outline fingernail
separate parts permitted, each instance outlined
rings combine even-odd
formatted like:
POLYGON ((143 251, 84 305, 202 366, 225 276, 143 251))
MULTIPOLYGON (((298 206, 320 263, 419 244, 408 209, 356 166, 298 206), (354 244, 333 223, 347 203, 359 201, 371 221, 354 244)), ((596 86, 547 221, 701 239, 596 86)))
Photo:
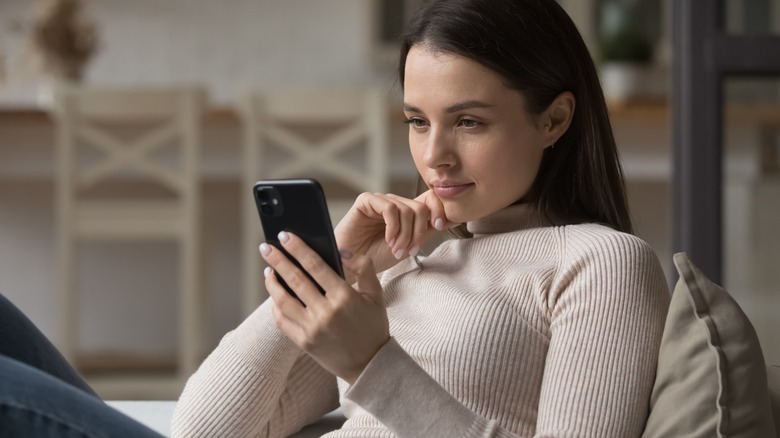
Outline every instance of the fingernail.
POLYGON ((265 256, 269 255, 271 251, 271 249, 269 245, 265 243, 263 243, 259 245, 259 250, 262 255, 265 256))
POLYGON ((346 250, 339 250, 341 257, 348 260, 352 258, 353 256, 353 255, 350 251, 346 250))
POLYGON ((444 226, 444 222, 441 218, 437 218, 434 222, 434 227, 438 230, 440 231, 443 230, 444 226))
POLYGON ((413 257, 417 255, 419 253, 420 249, 421 248, 417 245, 416 245, 409 249, 409 255, 413 257))
POLYGON ((264 273, 264 277, 268 277, 271 273, 272 272, 272 268, 268 267, 266 267, 263 272, 264 273))
POLYGON ((290 238, 288 233, 284 231, 280 231, 282 232, 279 232, 277 237, 281 243, 286 243, 289 239, 290 238))
POLYGON ((403 249, 400 249, 394 253, 394 256, 395 258, 400 260, 403 257, 404 251, 403 249))
POLYGON ((392 239, 388 244, 388 246, 392 248, 394 245, 396 241, 396 239, 392 239))

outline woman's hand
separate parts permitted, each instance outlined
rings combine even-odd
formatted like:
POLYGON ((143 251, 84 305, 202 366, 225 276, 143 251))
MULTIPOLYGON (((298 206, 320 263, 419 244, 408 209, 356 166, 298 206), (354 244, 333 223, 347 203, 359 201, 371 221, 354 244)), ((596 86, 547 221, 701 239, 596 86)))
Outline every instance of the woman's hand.
POLYGON ((297 345, 327 370, 353 384, 376 353, 389 338, 389 326, 381 287, 371 260, 366 256, 343 253, 342 262, 344 267, 356 280, 355 288, 340 277, 310 248, 299 238, 291 233, 281 232, 278 239, 288 253, 298 261, 311 279, 278 249, 265 243, 260 246, 261 254, 269 265, 265 272, 265 286, 274 302, 273 311, 277 326, 297 345), (299 300, 289 295, 273 273, 275 270, 298 296, 299 300), (318 289, 317 283, 327 292, 323 296, 318 289))
POLYGON ((413 200, 392 194, 364 193, 359 196, 349 211, 335 228, 335 236, 340 249, 356 255, 366 255, 371 258, 377 271, 380 272, 392 266, 405 256, 415 256, 422 245, 436 232, 458 225, 447 220, 443 205, 430 189, 413 200))

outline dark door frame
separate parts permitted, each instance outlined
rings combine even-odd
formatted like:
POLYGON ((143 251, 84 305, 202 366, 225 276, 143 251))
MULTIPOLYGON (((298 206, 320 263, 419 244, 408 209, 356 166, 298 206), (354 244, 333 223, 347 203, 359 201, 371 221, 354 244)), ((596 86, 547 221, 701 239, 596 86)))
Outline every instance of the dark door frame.
POLYGON ((722 220, 723 80, 729 76, 768 76, 780 75, 780 35, 728 35, 725 29, 723 0, 673 0, 673 34, 674 54, 672 94, 673 166, 673 198, 674 250, 687 252, 692 261, 713 281, 722 284, 722 220))

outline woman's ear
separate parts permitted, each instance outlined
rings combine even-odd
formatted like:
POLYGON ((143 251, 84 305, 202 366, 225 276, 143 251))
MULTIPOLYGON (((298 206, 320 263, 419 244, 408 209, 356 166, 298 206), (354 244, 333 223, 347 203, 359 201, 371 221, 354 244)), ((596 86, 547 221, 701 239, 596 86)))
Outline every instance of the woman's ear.
POLYGON ((558 140, 568 129, 572 120, 576 104, 575 96, 570 91, 566 91, 558 95, 544 112, 542 116, 546 146, 554 146, 558 140))

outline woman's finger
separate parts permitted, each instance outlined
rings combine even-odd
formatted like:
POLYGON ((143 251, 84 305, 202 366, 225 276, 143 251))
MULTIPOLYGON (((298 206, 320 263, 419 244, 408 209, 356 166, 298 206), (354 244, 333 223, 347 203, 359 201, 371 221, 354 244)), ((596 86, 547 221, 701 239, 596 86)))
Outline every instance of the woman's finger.
MULTIPOLYGON (((276 325, 292 342, 298 344, 303 337, 303 331, 301 327, 298 323, 300 320, 289 316, 276 300, 274 300, 274 306, 272 306, 272 311, 276 325)), ((297 302, 299 307, 302 307, 298 301, 291 297, 285 291, 281 291, 292 300, 297 302)))
MULTIPOLYGON (((274 271, 279 274, 287 285, 297 296, 305 306, 316 304, 318 300, 323 300, 322 296, 316 284, 298 267, 277 248, 269 244, 265 243, 260 245, 260 250, 261 254, 265 260, 274 271)), ((291 234, 285 233, 286 237, 291 234)), ((291 257, 296 257, 292 253, 291 257)), ((280 287, 284 287, 279 284, 280 287)))
POLYGON ((282 286, 271 267, 266 267, 264 271, 265 279, 265 287, 274 303, 274 308, 291 321, 300 321, 305 315, 306 310, 302 302, 289 294, 286 289, 282 286))
POLYGON ((397 212, 398 224, 397 230, 389 242, 388 242, 391 252, 396 259, 400 259, 404 256, 412 241, 414 236, 415 211, 407 204, 390 195, 383 195, 393 210, 397 212))
POLYGON ((432 190, 428 190, 415 198, 416 201, 424 203, 427 206, 431 213, 431 217, 429 219, 430 225, 437 230, 440 231, 460 225, 459 223, 449 221, 446 216, 444 206, 440 199, 436 196, 432 190))
POLYGON ((396 201, 405 205, 413 212, 413 218, 410 231, 411 235, 408 243, 406 247, 401 249, 406 249, 410 255, 415 256, 427 238, 432 229, 430 218, 432 213, 430 208, 424 203, 416 200, 406 198, 392 194, 387 195, 396 201))
MULTIPOLYGON (((337 292, 347 286, 343 279, 311 248, 299 237, 292 233, 286 232, 281 232, 278 237, 285 250, 296 259, 303 269, 298 271, 302 273, 307 272, 311 279, 307 278, 306 280, 308 284, 312 284, 312 280, 317 283, 314 286, 317 292, 316 297, 302 297, 303 301, 315 305, 322 300, 327 298, 329 294, 337 292), (318 284, 326 293, 324 298, 316 287, 318 284)), ((293 290, 297 292, 298 289, 290 285, 293 290)), ((307 294, 311 293, 307 286, 306 291, 307 294)))
POLYGON ((409 227, 405 222, 410 222, 412 214, 405 205, 391 198, 387 195, 382 193, 364 193, 358 198, 360 202, 358 209, 365 215, 370 217, 381 218, 385 225, 384 237, 390 251, 396 250, 403 247, 399 244, 409 237, 410 233, 404 234, 404 230, 409 227))

